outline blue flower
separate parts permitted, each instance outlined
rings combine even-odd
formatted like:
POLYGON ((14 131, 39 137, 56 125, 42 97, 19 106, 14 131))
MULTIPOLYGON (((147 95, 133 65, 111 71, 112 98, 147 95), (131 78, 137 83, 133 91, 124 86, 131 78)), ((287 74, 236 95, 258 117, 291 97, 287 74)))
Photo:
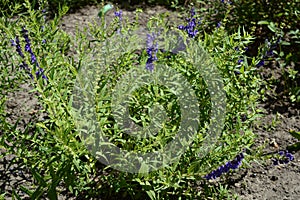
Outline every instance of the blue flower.
POLYGON ((268 50, 270 51, 267 51, 265 56, 263 57, 265 58, 273 56, 274 54, 273 50, 268 50))
POLYGON ((287 152, 286 151, 285 157, 286 155, 286 159, 287 157, 289 161, 295 160, 294 159, 294 157, 291 153, 287 152))
POLYGON ((28 34, 28 31, 24 28, 26 27, 22 27, 22 31, 21 31, 25 40, 26 44, 25 49, 25 51, 30 52, 31 52, 30 41, 28 34))
POLYGON ((190 18, 186 18, 187 24, 186 26, 182 25, 179 25, 178 28, 180 30, 185 30, 190 38, 194 38, 197 35, 198 31, 197 29, 196 31, 196 25, 200 23, 200 21, 197 22, 196 18, 194 18, 194 17, 196 13, 195 14, 195 10, 193 7, 190 12, 191 17, 190 18))
POLYGON ((274 54, 273 50, 274 51, 277 47, 277 46, 280 40, 280 38, 273 44, 272 44, 267 40, 269 39, 265 39, 265 45, 267 49, 264 56, 262 57, 265 59, 269 58, 267 57, 272 57, 274 54))
POLYGON ((32 64, 37 63, 37 61, 36 57, 33 52, 31 48, 31 45, 29 37, 28 32, 25 28, 24 26, 22 29, 22 33, 25 40, 25 48, 24 48, 26 52, 30 53, 31 57, 31 62, 32 64))
POLYGON ((281 157, 280 159, 274 158, 272 158, 273 164, 275 165, 282 164, 286 164, 293 160, 294 160, 294 156, 290 153, 287 151, 279 151, 278 153, 281 157))
POLYGON ((221 175, 230 171, 230 169, 237 169, 242 163, 243 158, 244 160, 244 155, 245 154, 241 153, 240 154, 236 156, 234 160, 227 162, 226 164, 219 167, 215 170, 208 174, 203 177, 208 180, 217 178, 221 176, 221 175))
MULTIPOLYGON (((25 41, 25 44, 24 49, 26 53, 27 51, 30 55, 31 64, 35 64, 38 68, 38 72, 37 70, 36 75, 38 77, 42 76, 42 78, 47 80, 47 77, 43 74, 44 70, 41 68, 40 68, 36 57, 31 48, 31 45, 29 37, 28 32, 24 26, 21 31, 23 37, 25 41)), ((12 46, 15 46, 16 48, 17 53, 24 59, 25 56, 24 55, 22 51, 22 50, 18 36, 17 35, 15 40, 11 40, 12 46)), ((32 79, 34 78, 32 75, 31 70, 27 63, 23 60, 22 65, 21 63, 20 68, 23 68, 29 75, 32 79)))
POLYGON ((241 72, 237 70, 236 70, 233 72, 237 75, 241 74, 241 72))
POLYGON ((152 72, 154 69, 154 65, 151 59, 149 57, 146 63, 146 69, 152 72))
POLYGON ((116 18, 117 16, 121 22, 122 18, 122 10, 114 12, 116 18))
POLYGON ((20 42, 18 36, 16 36, 15 40, 11 40, 12 46, 15 46, 16 48, 17 53, 23 58, 24 58, 24 53, 23 55, 22 49, 20 45, 20 42))
POLYGON ((152 71, 154 70, 154 66, 153 62, 157 60, 158 59, 156 55, 158 51, 158 43, 154 43, 156 36, 153 32, 152 34, 147 34, 147 41, 146 39, 147 46, 146 50, 148 57, 146 64, 146 69, 150 71, 152 71))
POLYGON ((11 39, 10 41, 12 46, 16 46, 18 44, 14 41, 16 40, 11 39))
POLYGON ((31 63, 33 64, 37 62, 37 60, 34 54, 32 52, 31 55, 31 63))
POLYGON ((180 30, 185 30, 185 26, 181 25, 179 25, 178 28, 180 30))
POLYGON ((255 65, 258 67, 264 66, 265 63, 264 60, 260 60, 258 64, 255 65))
POLYGON ((29 43, 26 43, 25 46, 25 48, 24 48, 26 52, 30 52, 28 53, 32 52, 31 48, 29 43))
POLYGON ((40 77, 40 75, 43 79, 48 80, 48 79, 44 74, 44 70, 41 68, 40 67, 36 73, 35 71, 36 77, 40 77))
POLYGON ((117 17, 119 21, 119 27, 117 31, 119 34, 122 28, 121 21, 122 23, 122 10, 114 12, 116 18, 117 17))
POLYGON ((239 59, 238 62, 238 64, 241 64, 244 60, 243 59, 239 59))

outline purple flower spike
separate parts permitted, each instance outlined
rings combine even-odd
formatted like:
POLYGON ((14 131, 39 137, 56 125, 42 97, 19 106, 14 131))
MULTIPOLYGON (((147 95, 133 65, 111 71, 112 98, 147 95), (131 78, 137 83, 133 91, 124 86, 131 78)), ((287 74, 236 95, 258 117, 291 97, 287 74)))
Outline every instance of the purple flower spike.
POLYGON ((113 14, 115 14, 115 17, 117 17, 119 21, 119 29, 118 27, 117 32, 119 35, 122 28, 122 23, 121 25, 122 19, 122 10, 119 11, 117 11, 113 14))
MULTIPOLYGON (((36 57, 31 48, 30 40, 29 37, 28 32, 24 26, 21 31, 23 37, 25 41, 25 44, 24 49, 26 53, 27 51, 30 55, 31 64, 35 64, 38 69, 39 70, 35 73, 37 77, 42 76, 42 78, 47 80, 47 77, 43 74, 44 70, 41 68, 40 68, 36 57)), ((12 46, 15 46, 16 48, 17 53, 24 59, 25 58, 24 54, 23 54, 22 50, 18 36, 16 36, 15 40, 11 40, 12 46)), ((24 69, 29 75, 32 79, 34 78, 32 74, 31 70, 27 63, 23 60, 22 65, 21 63, 20 68, 24 69)))
POLYGON ((37 60, 34 54, 32 52, 31 57, 31 63, 33 64, 37 62, 37 60))
POLYGON ((154 65, 151 59, 148 58, 148 59, 146 63, 146 69, 152 72, 154 69, 154 65))
POLYGON ((31 49, 30 44, 28 42, 26 45, 25 43, 25 48, 24 48, 26 52, 32 53, 30 52, 32 52, 31 49))
POLYGON ((23 55, 22 49, 20 45, 20 42, 18 36, 14 39, 16 40, 11 40, 13 46, 17 47, 16 48, 17 53, 23 58, 24 58, 24 53, 23 55))
POLYGON ((148 57, 146 64, 146 69, 152 72, 154 70, 154 66, 153 62, 157 60, 158 59, 156 55, 158 51, 158 46, 157 42, 155 45, 154 43, 156 36, 153 32, 152 34, 147 34, 147 46, 146 50, 148 57))
POLYGON ((122 18, 122 10, 118 11, 117 11, 114 13, 116 18, 117 16, 121 22, 122 18))
POLYGON ((192 8, 190 12, 191 16, 190 18, 186 18, 187 24, 186 26, 182 25, 179 25, 178 28, 180 30, 184 30, 189 34, 187 35, 191 38, 193 38, 197 35, 198 31, 197 29, 196 31, 196 25, 200 23, 200 19, 197 23, 197 19, 195 18, 194 18, 196 13, 194 8, 192 8))
POLYGON ((220 166, 219 168, 204 176, 204 178, 208 180, 213 179, 214 179, 221 176, 224 173, 226 173, 230 171, 230 169, 237 169, 242 163, 243 158, 244 160, 244 155, 243 153, 239 153, 241 154, 237 155, 235 159, 231 161, 229 161, 224 165, 220 166))

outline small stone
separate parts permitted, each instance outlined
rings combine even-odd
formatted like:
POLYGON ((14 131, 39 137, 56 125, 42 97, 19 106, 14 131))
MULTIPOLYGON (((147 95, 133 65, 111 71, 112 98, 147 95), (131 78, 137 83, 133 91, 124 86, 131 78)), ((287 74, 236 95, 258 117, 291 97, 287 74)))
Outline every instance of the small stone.
POLYGON ((273 175, 273 177, 272 175, 270 179, 273 181, 279 180, 278 179, 278 177, 273 175))
POLYGON ((278 149, 279 147, 278 143, 274 140, 276 139, 272 139, 271 143, 270 141, 270 146, 274 147, 274 148, 278 149))

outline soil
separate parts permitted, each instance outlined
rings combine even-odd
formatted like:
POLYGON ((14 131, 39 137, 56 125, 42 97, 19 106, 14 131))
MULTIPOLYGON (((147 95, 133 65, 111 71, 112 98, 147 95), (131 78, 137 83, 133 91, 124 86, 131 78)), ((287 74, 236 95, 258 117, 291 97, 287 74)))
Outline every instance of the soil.
MULTIPOLYGON (((271 160, 261 163, 252 163, 251 167, 238 170, 235 175, 229 181, 229 187, 233 193, 238 194, 241 198, 246 200, 255 199, 263 200, 264 199, 276 199, 280 200, 284 199, 295 200, 300 199, 300 157, 299 152, 293 152, 295 159, 289 163, 274 166, 271 160)), ((264 110, 265 114, 254 127, 254 131, 257 136, 256 145, 258 146, 266 143, 265 154, 275 153, 281 150, 285 150, 287 146, 296 142, 297 140, 290 136, 288 132, 291 129, 300 131, 300 124, 299 109, 288 102, 290 101, 283 99, 269 99, 265 102, 262 102, 260 106, 264 110)), ((31 122, 43 120, 44 115, 39 115, 35 114, 41 108, 34 94, 29 93, 30 85, 26 84, 22 84, 18 90, 12 93, 7 93, 6 111, 7 109, 9 122, 14 123, 20 116, 21 120, 18 125, 19 129, 24 130, 27 124, 31 122)), ((6 199, 11 199, 11 195, 14 190, 21 195, 22 199, 26 199, 26 195, 18 189, 20 185, 24 184, 29 185, 33 181, 31 175, 22 162, 13 155, 8 155, 0 159, 0 192, 6 192, 6 199)), ((78 24, 80 29, 96 18, 99 10, 96 6, 86 6, 65 16, 61 24, 61 28, 71 35, 74 35, 78 24)), ((175 22, 177 14, 160 6, 156 6, 144 10, 140 18, 140 23, 144 26, 150 17, 158 13, 163 13, 170 12, 171 19, 175 22)), ((135 15, 133 11, 123 10, 123 16, 134 19, 135 15)), ((113 12, 109 12, 107 18, 113 17, 113 12)), ((59 199, 70 199, 63 195, 59 199)), ((267 69, 262 73, 270 73, 267 69)))
MULTIPOLYGON (((238 171, 238 178, 233 179, 230 188, 235 192, 243 199, 247 200, 254 199, 262 200, 263 199, 267 200, 272 199, 284 199, 295 200, 300 198, 300 176, 299 178, 300 170, 300 166, 299 151, 293 154, 295 158, 293 161, 287 164, 273 165, 273 163, 270 159, 263 163, 251 163, 251 167, 247 169, 242 169, 238 171)), ((273 110, 267 110, 266 116, 261 118, 261 124, 257 127, 256 127, 254 132, 258 137, 256 141, 258 146, 266 142, 266 147, 264 151, 266 155, 271 153, 275 154, 280 150, 285 150, 287 146, 297 142, 296 139, 289 135, 288 130, 292 129, 295 130, 300 130, 300 122, 299 115, 295 116, 289 116, 289 113, 285 113, 273 114, 273 110), (271 127, 275 119, 275 127, 271 127)))

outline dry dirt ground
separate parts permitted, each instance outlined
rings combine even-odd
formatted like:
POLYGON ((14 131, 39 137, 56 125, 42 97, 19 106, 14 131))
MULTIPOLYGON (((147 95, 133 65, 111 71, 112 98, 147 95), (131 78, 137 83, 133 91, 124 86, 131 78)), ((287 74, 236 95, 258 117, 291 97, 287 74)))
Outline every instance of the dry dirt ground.
MULTIPOLYGON (((295 159, 287 165, 273 166, 271 160, 263 164, 259 163, 253 163, 253 166, 247 169, 241 169, 230 180, 230 188, 233 193, 237 193, 241 198, 246 200, 255 199, 261 200, 268 199, 280 200, 284 199, 295 200, 300 199, 300 159, 299 152, 293 152, 295 159)), ((289 145, 297 141, 289 135, 288 130, 293 129, 300 132, 300 119, 299 114, 300 110, 281 99, 274 101, 260 104, 265 111, 265 116, 261 118, 258 124, 254 127, 254 131, 257 136, 257 146, 266 142, 265 153, 275 153, 279 150, 283 150, 289 145), (274 141, 278 146, 274 148, 274 141)), ((18 91, 8 94, 7 104, 7 111, 9 115, 9 119, 13 122, 19 117, 22 119, 19 124, 19 128, 23 128, 31 121, 38 120, 42 120, 43 116, 37 116, 33 114, 40 109, 40 107, 35 97, 29 94, 30 89, 29 85, 22 85, 18 91)), ((6 199, 11 199, 11 195, 12 189, 16 189, 20 185, 25 183, 29 184, 33 179, 27 169, 17 162, 11 162, 15 157, 11 155, 0 159, 0 191, 7 193, 6 199), (10 162, 14 164, 10 165, 10 162)), ((65 16, 61 24, 61 28, 73 36, 78 24, 80 29, 96 17, 99 10, 96 6, 87 6, 65 16)), ((148 8, 141 14, 141 24, 145 25, 149 18, 157 13, 161 13, 170 12, 170 16, 175 20, 177 15, 169 11, 162 7, 157 6, 148 8)), ((123 17, 134 18, 134 12, 123 10, 123 17)), ((109 13, 107 17, 112 17, 114 13, 109 13)), ((59 199, 66 199, 67 197, 62 195, 59 199)), ((27 196, 23 194, 23 200, 27 196)))

